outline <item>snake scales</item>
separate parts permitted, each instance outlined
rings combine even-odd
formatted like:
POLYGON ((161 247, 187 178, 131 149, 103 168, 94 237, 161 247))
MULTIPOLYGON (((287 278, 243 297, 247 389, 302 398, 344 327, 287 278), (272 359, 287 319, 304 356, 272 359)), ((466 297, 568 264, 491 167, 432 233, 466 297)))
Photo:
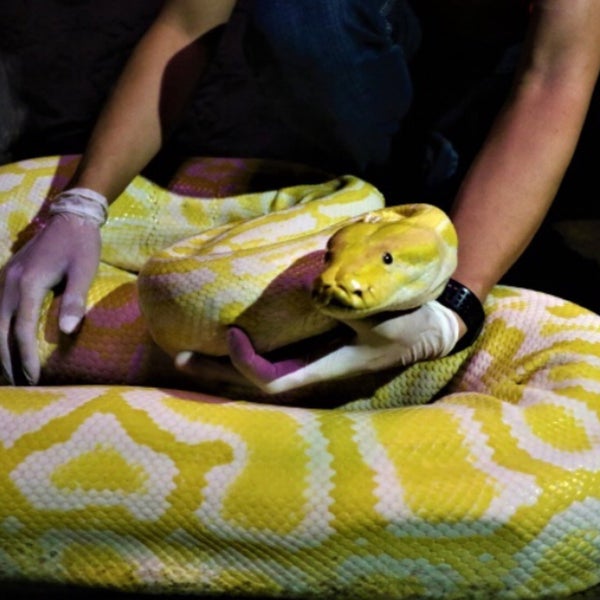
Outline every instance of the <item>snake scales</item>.
MULTIPOLYGON (((90 296, 90 310, 75 342, 59 337, 55 325, 56 303, 48 298, 38 336, 44 365, 42 387, 3 387, 0 394, 0 578, 4 581, 57 582, 135 591, 310 598, 560 598, 595 586, 600 578, 600 317, 569 302, 533 291, 498 286, 486 303, 486 325, 472 349, 398 372, 387 372, 353 380, 348 388, 326 385, 301 400, 320 405, 314 408, 249 402, 243 390, 226 389, 233 401, 173 388, 171 359, 153 343, 137 302, 136 271, 159 249, 199 232, 207 214, 216 228, 298 205, 298 199, 314 196, 326 204, 331 194, 355 194, 358 204, 379 195, 363 182, 350 178, 245 196, 232 195, 220 200, 198 200, 187 195, 204 186, 190 165, 172 184, 178 195, 138 177, 114 205, 104 232, 103 262, 90 296)), ((78 159, 49 157, 5 166, 0 170, 1 262, 33 232, 42 201, 65 184, 78 159)), ((260 161, 216 161, 204 163, 201 169, 241 173, 243 182, 261 169, 260 161)))

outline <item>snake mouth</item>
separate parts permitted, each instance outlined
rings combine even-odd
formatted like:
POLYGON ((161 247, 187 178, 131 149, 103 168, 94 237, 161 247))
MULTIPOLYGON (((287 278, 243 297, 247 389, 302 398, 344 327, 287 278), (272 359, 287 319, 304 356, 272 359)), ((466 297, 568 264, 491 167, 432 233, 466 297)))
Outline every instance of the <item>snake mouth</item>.
POLYGON ((319 307, 324 308, 328 308, 342 310, 355 310, 354 306, 348 304, 347 300, 336 297, 332 297, 325 299, 319 297, 314 298, 315 302, 319 307))
POLYGON ((319 310, 326 314, 333 316, 343 315, 347 317, 351 314, 359 316, 369 310, 364 301, 362 293, 356 293, 348 294, 345 290, 341 290, 337 288, 328 287, 326 288, 312 290, 312 297, 313 301, 319 310))

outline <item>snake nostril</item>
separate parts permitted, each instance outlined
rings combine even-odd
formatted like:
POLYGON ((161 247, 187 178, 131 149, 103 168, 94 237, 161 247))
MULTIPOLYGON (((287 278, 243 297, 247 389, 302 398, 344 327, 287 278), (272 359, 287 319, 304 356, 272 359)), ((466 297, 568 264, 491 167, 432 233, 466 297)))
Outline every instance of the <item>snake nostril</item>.
POLYGON ((361 289, 358 289, 353 291, 353 295, 357 296, 357 297, 361 298, 363 297, 363 293, 361 289))

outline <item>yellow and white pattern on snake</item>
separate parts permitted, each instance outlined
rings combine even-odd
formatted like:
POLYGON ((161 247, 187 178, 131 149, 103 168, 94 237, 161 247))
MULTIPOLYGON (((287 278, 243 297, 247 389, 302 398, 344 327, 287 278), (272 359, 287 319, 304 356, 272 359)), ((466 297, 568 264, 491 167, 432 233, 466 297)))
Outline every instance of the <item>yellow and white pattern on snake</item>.
MULTIPOLYGON (((337 410, 304 409, 242 402, 208 403, 191 393, 127 386, 68 386, 2 389, 0 400, 0 574, 4 580, 50 581, 169 593, 200 593, 327 598, 504 598, 561 597, 597 584, 600 576, 600 318, 568 302, 539 293, 498 286, 486 304, 487 319, 483 333, 470 353, 460 353, 461 369, 435 402, 418 406, 383 408, 366 398, 337 410)), ((435 375, 421 372, 421 384, 431 385, 435 375)))
POLYGON ((307 196, 311 201, 246 221, 185 239, 154 255, 143 266, 138 279, 142 309, 153 337, 161 348, 173 355, 180 351, 191 350, 215 356, 227 355, 226 328, 234 323, 246 329, 259 351, 266 352, 322 333, 336 326, 338 313, 351 320, 387 310, 414 308, 438 296, 456 266, 456 235, 450 220, 440 209, 425 204, 413 204, 364 212, 367 202, 374 207, 380 196, 362 182, 346 180, 337 192, 331 185, 317 187, 329 195, 307 196), (344 279, 364 290, 357 305, 343 293, 339 302, 317 309, 311 297, 312 283, 321 271, 320 283, 332 289, 343 287, 344 279), (329 240, 336 261, 324 270, 323 256, 329 240), (384 264, 382 254, 393 251, 392 264, 384 264), (357 200, 358 216, 348 217, 357 200))
MULTIPOLYGON (((46 376, 53 380, 136 383, 146 381, 149 373, 172 375, 172 370, 149 335, 146 322, 140 315, 135 273, 158 251, 182 239, 196 245, 203 239, 202 231, 210 230, 210 237, 228 230, 236 223, 253 219, 260 223, 260 215, 283 212, 292 213, 290 221, 301 220, 311 205, 319 207, 311 212, 316 223, 324 227, 381 207, 383 200, 380 193, 371 186, 353 177, 343 177, 318 185, 308 185, 225 198, 208 199, 176 195, 139 176, 111 206, 109 222, 102 229, 103 247, 101 268, 89 295, 90 310, 74 346, 61 338, 56 327, 57 304, 46 308, 50 317, 40 323, 39 341, 46 376), (299 216, 294 218, 296 208, 299 216)), ((9 165, 0 171, 1 192, 4 202, 0 207, 8 216, 3 222, 1 260, 5 262, 16 244, 24 243, 34 228, 28 226, 37 214, 43 201, 66 184, 77 163, 77 157, 50 157, 9 165)), ((152 319, 161 324, 163 306, 157 300, 152 319)), ((206 319, 196 324, 206 331, 203 336, 209 338, 210 322, 206 319)), ((169 284, 175 290, 175 274, 171 273, 169 284)), ((267 229, 271 239, 276 231, 272 226, 267 229)), ((208 291, 217 293, 215 285, 208 291)), ((173 251, 177 253, 181 246, 175 246, 173 251)), ((203 314, 214 316, 206 309, 203 314)), ((48 207, 42 207, 42 216, 48 207)))

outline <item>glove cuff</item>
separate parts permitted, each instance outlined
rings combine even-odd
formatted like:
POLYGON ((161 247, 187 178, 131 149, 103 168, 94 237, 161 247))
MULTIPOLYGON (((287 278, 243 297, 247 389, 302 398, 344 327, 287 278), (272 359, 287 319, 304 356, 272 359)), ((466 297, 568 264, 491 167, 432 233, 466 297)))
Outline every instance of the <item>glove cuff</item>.
POLYGON ((65 213, 74 214, 87 219, 95 223, 100 227, 106 222, 108 215, 108 203, 106 198, 102 195, 88 188, 73 188, 59 193, 55 198, 49 208, 50 215, 65 213))
POLYGON ((477 296, 468 288, 462 284, 452 279, 450 279, 441 295, 436 299, 439 303, 457 313, 465 323, 467 331, 454 347, 453 352, 457 352, 462 350, 471 345, 480 334, 484 323, 485 315, 482 304, 477 296))

